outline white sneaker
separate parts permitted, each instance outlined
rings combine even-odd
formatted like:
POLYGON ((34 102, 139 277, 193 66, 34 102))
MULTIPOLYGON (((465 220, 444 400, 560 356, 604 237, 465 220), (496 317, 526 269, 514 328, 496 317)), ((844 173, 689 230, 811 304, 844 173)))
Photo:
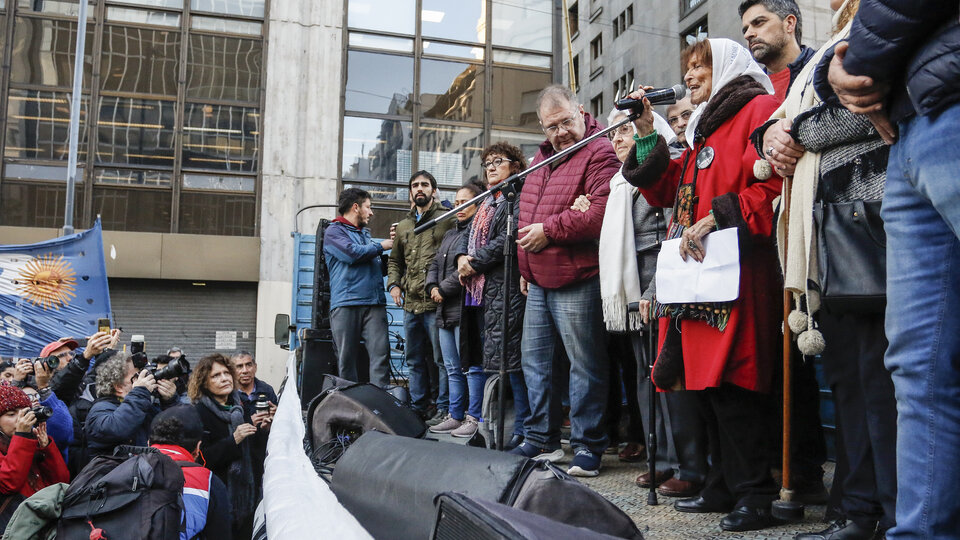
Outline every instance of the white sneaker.
POLYGON ((429 428, 429 431, 433 433, 443 434, 452 432, 461 426, 462 422, 453 418, 449 415, 444 421, 436 425, 429 428))
POLYGON ((478 424, 477 419, 469 415, 466 415, 464 420, 459 427, 455 429, 450 433, 453 437, 462 438, 470 438, 478 431, 478 424))

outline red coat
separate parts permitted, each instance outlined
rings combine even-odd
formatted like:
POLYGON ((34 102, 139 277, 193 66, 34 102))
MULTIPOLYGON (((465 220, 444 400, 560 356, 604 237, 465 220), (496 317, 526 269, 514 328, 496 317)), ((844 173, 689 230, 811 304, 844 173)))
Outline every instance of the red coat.
POLYGON ((61 454, 52 438, 46 448, 40 450, 37 439, 15 434, 11 439, 5 455, 0 454, 0 494, 19 493, 27 498, 43 488, 60 482, 69 483, 70 477, 66 465, 61 454))
MULTIPOLYGON (((755 178, 752 168, 758 157, 748 138, 752 131, 767 120, 780 103, 773 95, 762 95, 754 98, 696 148, 710 145, 716 152, 711 166, 699 171, 695 196, 699 197, 694 223, 709 215, 713 198, 730 193, 736 194, 741 215, 749 232, 749 239, 740 234, 741 250, 740 294, 732 309, 728 324, 723 332, 700 321, 681 319, 681 335, 684 365, 685 387, 689 390, 700 390, 729 383, 754 391, 769 391, 777 355, 781 299, 781 279, 771 234, 773 219, 772 201, 781 191, 782 179, 776 176, 762 182, 755 178)), ((640 191, 652 206, 673 206, 684 159, 693 150, 689 149, 679 158, 671 161, 658 181, 640 191)), ((660 344, 661 348, 671 320, 660 318, 660 344)), ((690 155, 690 164, 682 183, 691 181, 694 169, 694 157, 690 155)))
MULTIPOLYGON (((544 232, 551 242, 541 252, 533 253, 518 249, 519 272, 527 281, 548 289, 556 289, 599 275, 598 241, 611 178, 619 171, 620 163, 609 141, 600 137, 561 162, 538 170, 528 175, 519 198, 519 228, 536 223, 544 223, 544 232), (591 205, 586 214, 570 208, 579 195, 591 194, 591 205)), ((542 144, 532 164, 543 161, 556 153, 548 140, 542 144)), ((585 137, 602 130, 600 126, 590 115, 585 113, 586 130, 585 137)))

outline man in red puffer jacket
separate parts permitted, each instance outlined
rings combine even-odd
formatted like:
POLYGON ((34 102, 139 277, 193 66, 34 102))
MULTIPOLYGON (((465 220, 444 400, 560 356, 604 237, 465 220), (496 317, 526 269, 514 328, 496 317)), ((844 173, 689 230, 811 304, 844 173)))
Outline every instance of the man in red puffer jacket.
MULTIPOLYGON (((608 140, 598 138, 577 152, 528 176, 519 198, 518 262, 521 274, 521 289, 527 296, 521 352, 524 377, 527 383, 531 414, 525 423, 525 441, 511 452, 535 459, 555 461, 564 456, 560 443, 560 403, 555 400, 554 380, 559 378, 554 352, 557 339, 561 340, 570 362, 570 397, 571 445, 575 454, 568 472, 578 476, 595 476, 599 473, 600 459, 609 442, 602 424, 608 389, 608 368, 605 327, 602 318, 599 283, 598 242, 611 179, 621 166, 608 140), (579 195, 587 195, 592 203, 586 212, 570 209, 579 195)), ((574 93, 561 84, 544 88, 538 98, 538 116, 547 138, 532 163, 543 161, 602 129, 596 120, 584 112, 574 93)))

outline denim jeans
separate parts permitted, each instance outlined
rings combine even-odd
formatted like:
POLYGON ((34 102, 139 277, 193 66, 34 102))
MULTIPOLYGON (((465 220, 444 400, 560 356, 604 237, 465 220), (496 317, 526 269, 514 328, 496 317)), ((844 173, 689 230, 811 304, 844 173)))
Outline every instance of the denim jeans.
POLYGON ((456 420, 464 420, 465 412, 476 419, 480 420, 482 415, 482 404, 484 387, 487 377, 480 366, 470 366, 466 375, 462 369, 459 352, 460 330, 459 326, 452 328, 439 328, 439 335, 441 348, 448 381, 449 403, 449 413, 456 420))
POLYGON ((900 124, 900 139, 891 149, 882 213, 887 237, 887 306, 885 327, 889 345, 884 361, 893 378, 898 410, 896 527, 887 532, 887 539, 924 538, 957 538, 960 501, 955 492, 960 482, 960 321, 960 147, 960 105, 953 105, 936 117, 916 117, 900 124))
POLYGON ((509 373, 509 377, 514 403, 514 410, 515 416, 513 430, 513 435, 524 436, 525 432, 524 428, 524 424, 530 415, 530 408, 528 398, 528 390, 522 372, 517 371, 509 373))
POLYGON ((561 289, 545 289, 531 283, 527 299, 521 348, 523 373, 527 386, 531 413, 525 424, 526 440, 545 448, 554 449, 560 447, 561 402, 556 396, 560 378, 559 362, 555 352, 558 337, 562 344, 570 361, 569 386, 571 432, 570 442, 575 452, 584 448, 595 454, 601 454, 609 444, 603 421, 607 399, 609 368, 606 347, 606 332, 602 317, 599 286, 599 278, 595 277, 561 289))
POLYGON ((429 407, 432 395, 431 389, 439 388, 437 406, 439 410, 446 410, 448 405, 440 400, 446 400, 446 384, 440 385, 438 380, 432 380, 430 373, 430 363, 437 365, 442 365, 442 357, 438 333, 435 324, 436 313, 432 311, 419 314, 404 311, 404 327, 406 343, 406 357, 409 368, 409 390, 412 404, 415 410, 424 411, 429 407), (427 358, 427 354, 432 349, 432 358, 427 358))

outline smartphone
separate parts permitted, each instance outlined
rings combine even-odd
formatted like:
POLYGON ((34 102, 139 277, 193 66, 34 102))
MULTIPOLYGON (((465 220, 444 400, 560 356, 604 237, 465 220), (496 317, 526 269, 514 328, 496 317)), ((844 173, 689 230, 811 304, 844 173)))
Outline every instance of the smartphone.
POLYGON ((131 338, 131 348, 130 350, 131 354, 141 353, 145 351, 145 339, 143 335, 132 335, 131 338))
POLYGON ((98 332, 102 332, 109 333, 111 332, 110 322, 110 318, 99 318, 97 322, 98 332))

